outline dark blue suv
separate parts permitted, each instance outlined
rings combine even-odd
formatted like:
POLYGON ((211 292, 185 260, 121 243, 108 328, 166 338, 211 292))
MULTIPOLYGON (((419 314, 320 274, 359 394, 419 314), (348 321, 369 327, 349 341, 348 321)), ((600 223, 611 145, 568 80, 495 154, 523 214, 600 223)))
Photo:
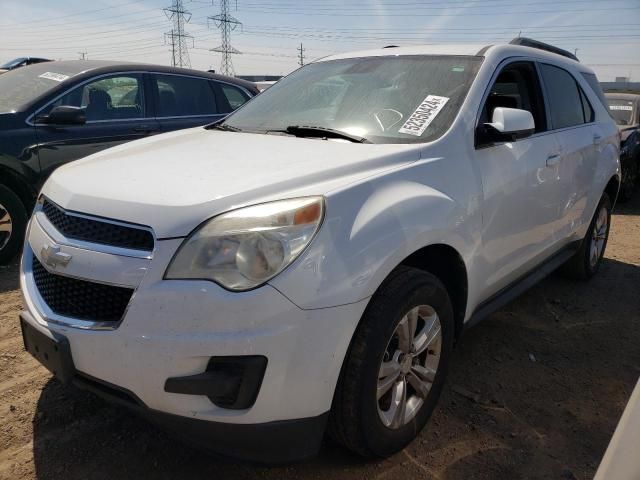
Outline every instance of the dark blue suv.
POLYGON ((60 165, 121 143, 158 133, 208 124, 222 118, 259 92, 253 83, 200 71, 142 64, 79 60, 41 63, 10 71, 0 76, 0 265, 14 257, 21 248, 26 222, 40 188, 52 171, 60 165))

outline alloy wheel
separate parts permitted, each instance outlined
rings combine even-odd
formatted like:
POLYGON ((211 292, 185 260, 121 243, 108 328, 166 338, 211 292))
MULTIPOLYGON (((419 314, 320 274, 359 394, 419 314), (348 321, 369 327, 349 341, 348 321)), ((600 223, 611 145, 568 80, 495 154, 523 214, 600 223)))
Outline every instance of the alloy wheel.
POLYGON ((607 238, 609 225, 608 218, 608 212, 605 207, 601 207, 598 213, 592 234, 589 259, 591 267, 594 268, 602 256, 607 238))
POLYGON ((0 204, 0 251, 8 244, 12 234, 13 228, 13 224, 11 216, 7 208, 0 204))
POLYGON ((420 305, 411 309, 399 322, 387 345, 379 370, 377 386, 377 403, 379 416, 383 424, 390 429, 398 429, 409 423, 416 415, 424 404, 434 382, 440 359, 442 343, 442 330, 440 320, 434 308, 428 305, 420 305))

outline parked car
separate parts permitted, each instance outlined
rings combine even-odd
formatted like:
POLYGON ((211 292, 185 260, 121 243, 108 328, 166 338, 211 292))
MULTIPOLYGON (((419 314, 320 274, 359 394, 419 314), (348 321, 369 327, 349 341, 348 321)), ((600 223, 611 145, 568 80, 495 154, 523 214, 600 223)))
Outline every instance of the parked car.
POLYGON ((621 136, 621 150, 620 157, 622 173, 622 183, 620 193, 621 200, 626 200, 630 199, 640 179, 640 95, 635 94, 615 93, 605 93, 609 106, 610 112, 619 128, 621 136))
POLYGON ((153 134, 206 124, 222 118, 259 92, 252 83, 198 71, 151 65, 81 60, 43 63, 21 68, 0 76, 0 264, 14 257, 22 244, 28 214, 32 209, 39 189, 54 169, 63 164, 124 142, 142 138, 153 134))
POLYGON ((46 62, 50 62, 51 60, 43 58, 33 57, 19 57, 8 62, 0 66, 0 74, 17 68, 29 65, 46 62))
POLYGON ((483 319, 559 266, 575 278, 588 279, 599 271, 609 234, 610 216, 620 184, 618 131, 593 71, 560 49, 520 38, 518 44, 472 48, 460 45, 395 48, 335 55, 300 68, 215 125, 169 133, 113 148, 56 170, 44 186, 31 222, 22 260, 21 279, 26 307, 20 318, 27 350, 62 379, 124 404, 224 454, 271 462, 302 459, 317 452, 326 429, 342 445, 366 457, 383 457, 402 450, 425 426, 443 387, 455 341, 466 328, 483 319))

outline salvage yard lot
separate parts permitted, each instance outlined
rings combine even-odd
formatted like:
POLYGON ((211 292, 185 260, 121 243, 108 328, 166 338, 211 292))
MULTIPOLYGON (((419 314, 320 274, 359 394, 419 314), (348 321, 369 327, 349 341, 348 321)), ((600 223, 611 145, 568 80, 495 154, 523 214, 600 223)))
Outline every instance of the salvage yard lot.
POLYGON ((640 372, 640 197, 618 208, 613 218, 610 241, 601 272, 589 283, 576 283, 554 275, 464 335, 454 354, 451 374, 435 413, 420 437, 404 451, 384 461, 364 462, 327 441, 319 457, 303 464, 270 468, 227 461, 185 446, 122 408, 111 406, 87 393, 63 386, 23 350, 17 316, 21 305, 17 265, 0 268, 0 479, 129 479, 138 478, 323 479, 399 478, 412 479, 505 479, 526 478, 553 479, 592 478, 640 372))

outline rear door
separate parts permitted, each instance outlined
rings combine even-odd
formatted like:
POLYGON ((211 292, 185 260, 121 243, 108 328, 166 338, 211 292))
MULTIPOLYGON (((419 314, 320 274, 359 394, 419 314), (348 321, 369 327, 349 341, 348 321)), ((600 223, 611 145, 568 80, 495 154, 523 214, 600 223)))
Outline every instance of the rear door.
POLYGON ((82 83, 72 88, 37 112, 34 118, 47 113, 56 106, 68 106, 81 107, 85 110, 87 121, 82 125, 66 125, 36 124, 39 160, 44 176, 48 176, 54 169, 64 163, 81 158, 121 143, 141 138, 158 131, 156 120, 147 117, 148 103, 142 73, 132 73, 127 72, 100 76, 82 83))
POLYGON ((205 125, 224 117, 227 109, 223 106, 212 80, 206 78, 174 74, 154 73, 151 76, 151 84, 155 100, 156 118, 163 132, 205 125))
POLYGON ((590 189, 593 184, 598 159, 603 139, 603 133, 599 125, 594 122, 594 111, 587 97, 574 76, 568 71, 556 65, 539 63, 549 110, 551 127, 556 134, 561 146, 560 154, 554 167, 559 187, 553 191, 554 202, 557 206, 559 220, 557 234, 560 240, 569 238, 590 215, 585 217, 585 210, 589 202, 590 189))

